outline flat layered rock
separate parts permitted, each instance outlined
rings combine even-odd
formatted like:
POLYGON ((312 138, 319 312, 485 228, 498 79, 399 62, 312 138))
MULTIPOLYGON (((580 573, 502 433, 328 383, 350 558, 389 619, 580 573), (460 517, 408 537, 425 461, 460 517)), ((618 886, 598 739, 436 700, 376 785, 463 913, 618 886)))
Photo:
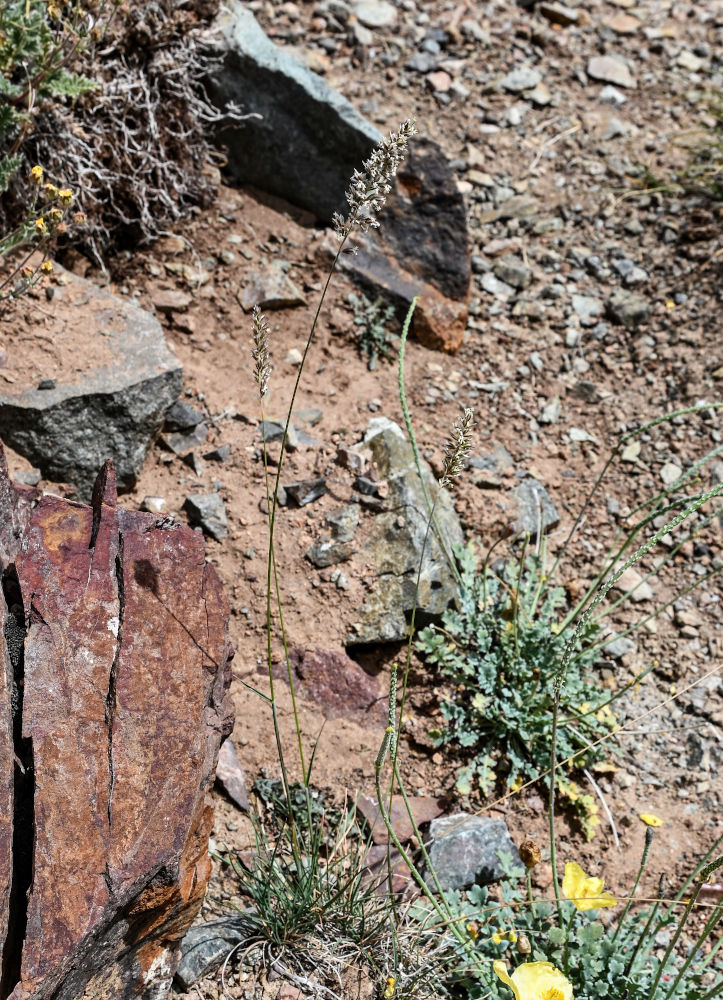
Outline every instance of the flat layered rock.
POLYGON ((44 478, 76 485, 80 499, 89 500, 98 469, 108 457, 113 459, 119 487, 132 488, 143 465, 148 449, 161 429, 166 412, 179 397, 183 367, 167 347, 159 321, 129 299, 117 297, 86 280, 58 269, 66 282, 54 296, 54 324, 49 330, 58 364, 52 379, 33 380, 27 359, 34 345, 20 344, 8 351, 7 370, 16 380, 0 394, 0 438, 40 469, 44 478))
MULTIPOLYGON (((97 481, 91 507, 50 495, 38 496, 30 515, 25 514, 14 546, 3 553, 3 597, 0 608, 5 623, 0 692, 0 767, 14 756, 15 766, 4 767, 0 795, 0 886, 0 931, 4 960, 0 993, 15 1000, 127 997, 156 998, 166 992, 180 957, 180 941, 201 906, 210 871, 208 840, 213 819, 209 793, 222 738, 230 732, 228 610, 215 570, 206 562, 202 535, 178 525, 169 529, 154 515, 117 508, 112 464, 107 463, 97 481)), ((0 514, 16 492, 0 466, 0 514)))

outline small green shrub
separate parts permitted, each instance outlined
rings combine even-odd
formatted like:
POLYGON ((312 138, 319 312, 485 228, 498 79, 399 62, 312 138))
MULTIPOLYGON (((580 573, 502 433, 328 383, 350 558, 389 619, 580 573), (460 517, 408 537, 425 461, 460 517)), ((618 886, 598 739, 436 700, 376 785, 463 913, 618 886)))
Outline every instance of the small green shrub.
POLYGON ((380 357, 388 360, 392 358, 391 337, 386 326, 394 319, 395 311, 392 306, 385 306, 380 298, 372 301, 362 294, 349 293, 348 300, 354 312, 354 323, 357 328, 356 338, 361 353, 368 358, 368 370, 375 370, 380 357))
MULTIPOLYGON (((428 663, 439 669, 440 678, 453 686, 441 705, 446 727, 432 733, 438 744, 456 744, 471 756, 459 773, 456 788, 466 795, 476 782, 486 795, 500 779, 511 789, 544 772, 549 764, 553 725, 554 685, 566 639, 559 627, 566 598, 563 588, 548 585, 539 555, 523 559, 522 565, 507 562, 498 574, 486 563, 481 571, 473 545, 457 552, 461 570, 461 583, 458 607, 444 612, 442 627, 430 626, 420 632, 417 647, 428 663)), ((591 669, 598 655, 589 648, 599 626, 590 623, 576 641, 576 651, 564 678, 558 745, 563 759, 577 754, 615 727, 616 720, 608 705, 610 694, 603 692, 591 669)), ((558 786, 574 803, 589 836, 598 822, 593 799, 580 793, 566 775, 558 774, 558 786)), ((575 760, 578 768, 600 759, 604 751, 596 747, 575 760)))
MULTIPOLYGON (((602 879, 587 876, 576 863, 566 863, 559 906, 553 901, 534 898, 529 877, 524 883, 525 870, 508 855, 501 859, 506 875, 499 888, 501 900, 485 887, 474 886, 465 893, 451 891, 445 895, 451 919, 464 929, 473 950, 473 957, 450 936, 448 942, 457 959, 450 959, 449 987, 471 998, 483 995, 491 1000, 514 1000, 512 992, 495 969, 495 963, 503 963, 509 973, 522 964, 551 963, 567 981, 575 1000, 702 1000, 717 995, 723 988, 720 972, 715 973, 714 959, 719 946, 709 939, 723 913, 720 903, 703 912, 703 922, 696 931, 689 931, 688 919, 697 890, 712 870, 723 864, 723 857, 697 870, 673 900, 663 900, 661 887, 659 901, 638 908, 633 899, 646 863, 653 834, 650 829, 644 856, 633 890, 626 902, 604 891, 602 879), (697 881, 687 907, 681 897, 695 876, 697 881), (599 909, 619 906, 610 920, 600 920, 599 909), (681 938, 684 929, 693 935, 684 948, 681 938)), ((556 1000, 566 1000, 565 986, 558 992, 521 993, 520 1000, 540 1000, 549 996, 556 1000)), ((430 914, 421 903, 417 913, 429 922, 430 914)))
POLYGON ((7 190, 12 179, 22 166, 24 158, 19 151, 24 138, 33 130, 35 118, 45 104, 66 101, 97 89, 97 83, 69 69, 69 65, 90 38, 98 35, 107 4, 81 2, 47 3, 43 0, 8 0, 0 6, 0 193, 7 190))

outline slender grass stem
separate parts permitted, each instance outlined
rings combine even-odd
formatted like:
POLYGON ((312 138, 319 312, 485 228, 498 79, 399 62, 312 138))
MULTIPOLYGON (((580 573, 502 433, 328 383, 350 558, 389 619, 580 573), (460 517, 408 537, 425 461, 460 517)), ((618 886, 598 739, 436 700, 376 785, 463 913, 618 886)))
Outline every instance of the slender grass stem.
POLYGON ((557 759, 556 758, 560 691, 556 687, 554 694, 551 744, 550 751, 549 789, 548 804, 548 820, 550 840, 550 856, 553 879, 553 886, 558 916, 559 926, 563 927, 563 918, 560 886, 557 865, 556 834, 555 825, 555 798, 557 759))
POLYGON ((672 1000, 676 993, 679 986, 703 944, 710 936, 723 915, 723 907, 720 903, 714 912, 704 926, 698 938, 690 950, 674 981, 663 1000, 672 1000))
POLYGON ((633 888, 625 907, 620 917, 614 934, 612 938, 613 945, 617 940, 631 906, 647 863, 650 850, 654 837, 654 831, 652 827, 647 827, 646 832, 645 843, 641 860, 633 888))
POLYGON ((705 866, 699 876, 695 890, 691 895, 660 963, 658 967, 655 979, 648 1000, 655 1000, 658 987, 662 976, 671 955, 681 935, 694 904, 700 888, 717 869, 723 866, 723 855, 705 866))

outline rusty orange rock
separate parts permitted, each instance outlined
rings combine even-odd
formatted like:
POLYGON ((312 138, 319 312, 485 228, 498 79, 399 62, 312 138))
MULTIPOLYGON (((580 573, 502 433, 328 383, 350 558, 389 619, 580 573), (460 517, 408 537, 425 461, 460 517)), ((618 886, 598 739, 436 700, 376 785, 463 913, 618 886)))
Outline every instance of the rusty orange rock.
POLYGON ((179 524, 169 527, 153 515, 117 508, 113 468, 108 462, 97 480, 91 507, 52 496, 36 497, 35 508, 25 514, 0 464, 0 516, 15 510, 21 538, 3 548, 4 615, 16 627, 0 657, 0 764, 13 753, 18 764, 10 791, 14 806, 0 817, 0 879, 13 890, 0 896, 0 930, 4 966, 0 996, 17 999, 154 997, 175 971, 181 938, 200 907, 210 872, 207 847, 213 815, 208 800, 220 744, 233 723, 228 693, 231 652, 227 634, 228 610, 216 573, 205 561, 203 536, 179 524))

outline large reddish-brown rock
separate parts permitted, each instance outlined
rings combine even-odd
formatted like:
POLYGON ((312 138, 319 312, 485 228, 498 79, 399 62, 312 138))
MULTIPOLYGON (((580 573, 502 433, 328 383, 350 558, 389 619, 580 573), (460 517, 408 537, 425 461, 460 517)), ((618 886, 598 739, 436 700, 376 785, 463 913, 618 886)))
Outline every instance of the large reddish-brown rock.
POLYGON ((107 462, 96 484, 91 507, 49 495, 32 497, 9 484, 4 459, 0 465, 0 555, 2 559, 4 635, 0 659, 0 942, 2 954, 0 997, 14 1000, 155 998, 165 993, 178 962, 180 941, 201 905, 210 871, 207 843, 213 817, 209 799, 220 743, 231 727, 228 610, 215 570, 205 562, 203 535, 147 514, 117 508, 113 467, 107 462))

